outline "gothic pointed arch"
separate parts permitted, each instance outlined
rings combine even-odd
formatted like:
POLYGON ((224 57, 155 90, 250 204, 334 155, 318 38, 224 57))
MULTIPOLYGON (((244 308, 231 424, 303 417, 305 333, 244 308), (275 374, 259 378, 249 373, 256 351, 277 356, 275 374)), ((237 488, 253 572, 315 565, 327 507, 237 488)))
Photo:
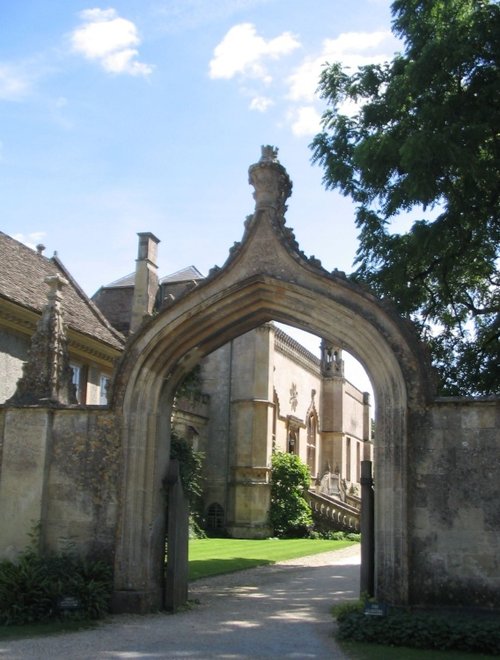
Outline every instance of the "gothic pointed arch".
POLYGON ((234 246, 222 269, 214 269, 208 279, 140 327, 128 344, 114 381, 113 405, 122 411, 124 421, 122 434, 124 481, 115 568, 115 593, 126 602, 136 602, 134 609, 151 610, 161 604, 164 521, 164 480, 168 464, 168 446, 171 400, 177 384, 203 357, 232 339, 268 321, 275 320, 315 334, 353 354, 366 369, 374 386, 377 409, 377 497, 384 514, 377 522, 376 545, 378 597, 394 603, 407 603, 409 578, 406 480, 408 445, 418 433, 415 420, 433 391, 427 357, 410 325, 399 317, 389 304, 381 301, 337 271, 327 272, 315 258, 307 258, 299 249, 292 232, 284 223, 285 203, 291 191, 291 181, 272 148, 264 148, 261 160, 249 169, 250 182, 255 188, 255 212, 247 219, 242 241, 234 246))

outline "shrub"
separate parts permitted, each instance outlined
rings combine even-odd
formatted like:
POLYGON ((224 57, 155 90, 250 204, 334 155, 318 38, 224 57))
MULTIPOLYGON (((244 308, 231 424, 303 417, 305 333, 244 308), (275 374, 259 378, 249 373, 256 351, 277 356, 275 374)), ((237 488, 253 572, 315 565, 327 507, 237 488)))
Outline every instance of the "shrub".
POLYGON ((0 624, 11 625, 43 622, 68 616, 77 619, 96 619, 108 612, 112 586, 112 568, 104 561, 91 561, 83 560, 69 553, 50 556, 40 556, 30 548, 15 561, 4 560, 0 562, 0 624), (60 605, 63 598, 70 598, 77 607, 73 610, 64 611, 60 605))
POLYGON ((388 645, 427 649, 451 650, 492 654, 500 654, 500 630, 497 619, 486 616, 468 616, 456 614, 446 614, 431 612, 414 612, 395 610, 383 617, 366 616, 363 612, 363 603, 349 603, 334 611, 338 624, 337 635, 339 639, 388 645))
POLYGON ((330 530, 322 531, 312 530, 309 534, 310 538, 314 539, 337 540, 347 540, 357 542, 361 542, 361 534, 357 533, 350 533, 342 531, 336 531, 330 530))
POLYGON ((312 525, 312 516, 310 507, 304 496, 310 484, 310 476, 308 468, 297 455, 281 452, 275 452, 272 457, 272 471, 270 517, 270 523, 277 537, 302 537, 307 536, 312 525))

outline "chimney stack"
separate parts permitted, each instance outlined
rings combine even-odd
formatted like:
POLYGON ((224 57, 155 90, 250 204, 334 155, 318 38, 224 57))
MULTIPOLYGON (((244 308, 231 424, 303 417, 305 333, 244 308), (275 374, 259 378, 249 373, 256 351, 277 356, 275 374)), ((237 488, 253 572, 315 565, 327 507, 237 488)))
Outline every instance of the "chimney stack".
POLYGON ((139 327, 143 321, 144 317, 152 314, 158 289, 157 260, 157 256, 159 239, 151 233, 147 232, 139 233, 138 257, 136 263, 136 269, 130 328, 131 333, 135 332, 139 327))

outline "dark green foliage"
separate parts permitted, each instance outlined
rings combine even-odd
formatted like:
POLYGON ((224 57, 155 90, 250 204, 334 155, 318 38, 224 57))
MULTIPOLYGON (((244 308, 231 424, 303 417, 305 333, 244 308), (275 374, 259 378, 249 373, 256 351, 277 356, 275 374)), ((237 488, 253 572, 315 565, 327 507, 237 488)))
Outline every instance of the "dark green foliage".
POLYGON ((313 539, 336 540, 345 540, 357 542, 361 542, 361 534, 352 532, 336 531, 331 530, 321 531, 312 530, 309 534, 309 537, 313 539))
POLYGON ((174 434, 171 438, 171 442, 170 457, 179 461, 179 466, 180 476, 184 492, 187 496, 189 501, 190 515, 190 536, 196 538, 200 538, 205 536, 201 524, 202 515, 201 512, 201 498, 203 490, 202 470, 204 455, 202 452, 196 452, 189 441, 174 434))
POLYGON ((277 537, 302 537, 307 535, 312 525, 312 516, 310 507, 304 496, 310 484, 310 474, 307 466, 294 454, 275 452, 272 457, 272 471, 270 517, 270 523, 277 537))
POLYGON ((70 554, 41 556, 30 549, 24 553, 14 562, 4 560, 0 562, 0 624, 4 625, 23 624, 47 621, 70 616, 75 619, 96 619, 108 612, 112 586, 112 571, 109 565, 101 561, 86 561, 70 554), (78 609, 65 613, 59 606, 63 597, 70 597, 78 601, 78 609))
POLYGON ((444 394, 488 394, 497 392, 500 367, 500 279, 498 269, 500 232, 500 9, 497 2, 480 0, 395 0, 392 4, 393 32, 404 41, 404 52, 387 64, 364 66, 350 76, 336 63, 323 70, 319 90, 330 106, 323 116, 323 131, 312 141, 313 160, 323 165, 325 185, 351 197, 357 206, 357 225, 361 231, 354 278, 369 284, 378 295, 392 300, 402 314, 414 319, 423 338, 429 342, 444 394), (398 234, 389 229, 400 213, 413 210, 417 216, 409 232, 398 234), (358 103, 355 116, 343 114, 341 105, 346 99, 358 103))
POLYGON ((201 365, 198 364, 186 375, 179 385, 175 393, 175 398, 178 399, 185 398, 193 400, 201 399, 202 393, 201 389, 202 385, 201 365))
POLYGON ((187 440, 172 434, 171 441, 170 457, 179 461, 180 476, 184 491, 188 496, 190 503, 194 504, 198 501, 202 494, 202 478, 201 473, 203 461, 203 453, 194 451, 192 444, 187 440))
POLYGON ((457 614, 449 615, 433 612, 416 612, 394 611, 383 617, 364 615, 362 603, 353 603, 334 610, 338 625, 338 639, 424 649, 432 649, 477 652, 495 655, 500 654, 500 629, 497 618, 485 616, 468 616, 457 614))

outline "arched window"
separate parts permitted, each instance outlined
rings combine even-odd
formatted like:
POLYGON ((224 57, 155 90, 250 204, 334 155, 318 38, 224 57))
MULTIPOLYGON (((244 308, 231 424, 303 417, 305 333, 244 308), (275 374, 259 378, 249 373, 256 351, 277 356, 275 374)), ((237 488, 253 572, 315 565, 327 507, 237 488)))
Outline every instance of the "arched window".
POLYGON ((297 434, 295 430, 289 429, 288 436, 287 449, 288 453, 294 454, 298 454, 298 449, 297 434))
POLYGON ((316 476, 316 456, 317 434, 317 420, 315 414, 311 413, 307 419, 307 464, 312 475, 316 476))

